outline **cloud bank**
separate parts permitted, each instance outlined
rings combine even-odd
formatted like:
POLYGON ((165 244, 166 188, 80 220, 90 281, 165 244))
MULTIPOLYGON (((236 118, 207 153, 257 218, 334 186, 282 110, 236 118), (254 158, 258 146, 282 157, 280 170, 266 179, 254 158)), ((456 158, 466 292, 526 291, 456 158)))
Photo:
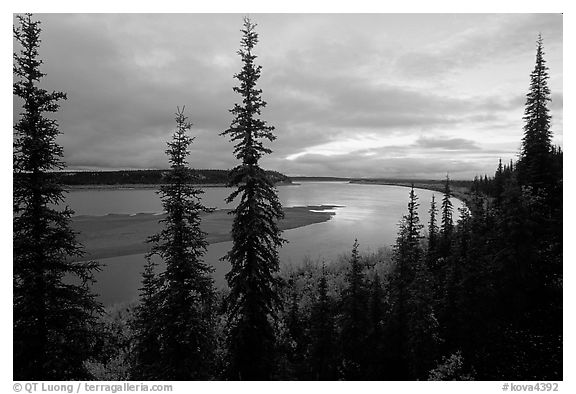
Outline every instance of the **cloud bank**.
MULTIPOLYGON (((276 127, 278 139, 270 146, 275 152, 263 160, 263 166, 293 175, 315 175, 393 177, 442 177, 448 172, 460 179, 493 172, 499 156, 506 160, 515 157, 520 146, 524 98, 534 63, 536 35, 542 32, 551 79, 553 128, 556 143, 562 145, 562 15, 547 14, 368 14, 332 15, 252 14, 260 36, 257 63, 263 67, 259 85, 268 104, 261 116, 276 127)), ((230 143, 219 135, 233 120, 229 110, 239 98, 232 90, 241 64, 238 55, 242 14, 38 14, 43 29, 40 56, 44 60, 45 88, 64 91, 69 95, 57 116, 63 134, 59 141, 63 145, 68 166, 73 169, 166 168, 165 143, 173 132, 175 107, 185 105, 195 138, 189 162, 196 168, 229 168, 235 165, 230 143)), ((18 117, 19 109, 16 101, 13 114, 18 117)))

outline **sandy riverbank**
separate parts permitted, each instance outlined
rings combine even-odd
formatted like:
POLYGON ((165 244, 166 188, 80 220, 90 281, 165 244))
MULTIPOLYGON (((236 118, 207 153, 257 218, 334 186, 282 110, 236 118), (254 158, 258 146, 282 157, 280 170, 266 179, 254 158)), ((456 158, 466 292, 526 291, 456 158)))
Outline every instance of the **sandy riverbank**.
MULTIPOLYGON (((162 227, 158 222, 166 215, 156 215, 148 213, 141 213, 136 215, 112 214, 101 216, 77 216, 72 218, 72 228, 79 233, 78 239, 85 245, 86 259, 98 259, 144 253, 148 251, 149 245, 145 243, 146 238, 160 231, 162 227)), ((333 210, 336 206, 318 206, 296 207, 285 208, 285 218, 279 222, 279 226, 283 231, 329 220, 334 214, 333 210)), ((207 234, 207 242, 212 243, 231 241, 230 233, 233 217, 227 213, 231 210, 218 210, 212 213, 203 214, 201 227, 207 234)))

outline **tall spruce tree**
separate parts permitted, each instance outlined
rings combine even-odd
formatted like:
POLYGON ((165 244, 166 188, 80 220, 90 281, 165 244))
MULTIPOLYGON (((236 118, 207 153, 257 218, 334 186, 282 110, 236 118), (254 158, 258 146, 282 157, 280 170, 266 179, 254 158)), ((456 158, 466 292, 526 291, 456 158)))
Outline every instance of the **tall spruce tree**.
POLYGON ((452 234, 453 228, 453 205, 451 201, 452 193, 451 193, 449 176, 447 175, 445 180, 443 197, 441 207, 441 224, 440 231, 442 235, 442 244, 441 251, 443 255, 447 255, 450 245, 450 239, 452 234))
POLYGON ((407 215, 405 217, 405 222, 406 226, 404 230, 407 249, 410 255, 411 262, 415 263, 421 256, 420 242, 421 236, 420 232, 423 226, 420 222, 418 211, 419 205, 417 196, 412 185, 409 196, 408 211, 407 215))
POLYGON ((410 300, 410 288, 415 276, 416 271, 422 257, 420 242, 421 237, 420 232, 423 226, 420 222, 418 212, 418 199, 412 186, 409 196, 408 212, 403 216, 395 246, 393 257, 394 266, 391 276, 390 286, 391 318, 389 323, 391 372, 396 379, 408 379, 410 376, 408 340, 410 300))
POLYGON ((346 286, 342 294, 341 337, 342 353, 343 363, 342 367, 343 377, 347 380, 358 380, 363 378, 366 352, 365 345, 368 324, 368 311, 367 307, 368 295, 363 272, 363 268, 358 251, 359 243, 355 240, 352 251, 349 267, 346 276, 346 286))
POLYGON ((272 370, 272 359, 275 339, 271 319, 275 319, 278 300, 276 274, 279 268, 278 249, 283 243, 277 222, 284 214, 273 182, 258 164, 263 155, 271 153, 270 149, 264 146, 263 140, 273 141, 276 137, 273 133, 274 128, 258 117, 266 105, 256 84, 261 74, 261 66, 255 65, 256 55, 252 52, 259 39, 254 24, 246 17, 242 31, 241 48, 238 52, 243 62, 242 70, 234 76, 240 84, 232 89, 242 96, 242 102, 237 104, 229 111, 235 116, 230 128, 222 133, 235 143, 234 155, 242 163, 230 171, 229 185, 237 189, 225 200, 229 203, 240 197, 238 205, 231 213, 235 216, 232 227, 233 248, 224 258, 231 263, 231 270, 226 276, 230 289, 226 302, 226 308, 229 318, 229 375, 231 379, 250 380, 265 380, 270 378, 272 370))
POLYGON ((413 278, 415 268, 422 255, 422 251, 420 245, 421 236, 420 232, 423 226, 420 222, 418 212, 419 202, 412 186, 409 196, 408 211, 403 217, 401 222, 398 237, 394 249, 395 275, 399 292, 398 297, 400 302, 404 302, 406 288, 413 278))
POLYGON ((428 272, 430 275, 432 298, 434 301, 438 300, 441 296, 443 284, 443 274, 441 264, 439 264, 440 249, 442 246, 442 237, 439 240, 440 230, 437 224, 437 219, 438 209, 434 194, 432 197, 429 213, 430 217, 428 225, 428 247, 426 253, 426 263, 428 272))
POLYGON ((398 306, 397 313, 403 313, 399 320, 403 323, 398 327, 404 331, 402 344, 405 353, 403 357, 408 375, 412 379, 421 378, 431 368, 438 339, 438 324, 433 307, 434 293, 434 286, 433 276, 424 259, 424 253, 420 245, 422 225, 420 221, 418 211, 419 205, 417 196, 412 185, 409 196, 408 211, 404 218, 405 226, 400 229, 399 241, 397 245, 397 263, 400 269, 397 287, 399 285, 397 302, 398 306))
MULTIPOLYGON (((451 237, 452 246, 442 268, 445 272, 443 295, 437 307, 443 342, 442 347, 445 354, 463 356, 469 368, 479 380, 502 379, 533 380, 562 378, 562 200, 562 166, 560 162, 553 166, 548 179, 539 171, 545 167, 545 161, 538 163, 548 149, 532 149, 531 143, 535 141, 545 146, 547 137, 535 134, 525 135, 520 162, 503 165, 499 162, 494 178, 475 178, 473 196, 466 202, 469 210, 461 210, 459 220, 451 237), (491 207, 484 195, 501 198, 491 207), (531 176, 540 174, 540 178, 531 176)), ((544 109, 548 92, 543 83, 547 78, 542 59, 541 40, 539 38, 536 69, 532 74, 532 89, 528 99, 527 112, 535 116, 526 123, 525 129, 534 132, 528 125, 545 125, 540 131, 547 130, 548 118, 544 109)), ((551 148, 552 156, 558 155, 555 149, 551 148)))
POLYGON ((550 123, 551 116, 549 115, 548 102, 551 101, 548 83, 549 76, 544 55, 542 38, 539 34, 537 42, 536 64, 531 74, 530 90, 527 95, 524 116, 524 134, 520 159, 518 164, 520 186, 529 186, 536 190, 547 189, 554 181, 552 169, 553 164, 550 123))
POLYGON ((103 309, 89 290, 99 266, 96 262, 72 262, 82 257, 83 252, 69 223, 74 212, 67 207, 61 210, 57 205, 62 205, 64 191, 58 171, 64 168, 63 149, 56 141, 59 131, 57 122, 45 115, 59 111, 59 100, 67 99, 63 92, 49 92, 39 87, 40 81, 46 75, 39 70, 42 62, 38 57, 41 30, 39 21, 34 21, 31 14, 16 17, 19 25, 14 27, 14 37, 21 47, 20 52, 14 54, 14 76, 13 93, 23 101, 23 112, 14 127, 13 176, 14 180, 13 203, 13 276, 14 298, 13 324, 14 380, 69 380, 90 378, 83 364, 88 357, 94 335, 92 328, 103 309))
POLYGON ((499 163, 493 179, 493 192, 495 199, 495 203, 497 207, 501 204, 502 196, 504 191, 505 181, 505 166, 502 165, 502 161, 503 160, 499 159, 499 163))
POLYGON ((500 269, 498 273, 500 302, 497 310, 502 317, 502 326, 499 334, 502 354, 495 355, 495 369, 490 372, 503 376, 515 376, 520 379, 532 379, 541 378, 556 379, 561 377, 562 343, 563 338, 562 323, 562 165, 555 160, 561 157, 551 143, 550 116, 547 106, 550 99, 548 68, 544 59, 542 39, 539 35, 537 43, 536 63, 530 77, 531 81, 524 114, 524 133, 520 158, 505 187, 500 209, 497 213, 495 243, 498 251, 493 258, 500 269), (512 361, 507 354, 515 354, 512 361))
POLYGON ((166 217, 160 221, 164 226, 160 233, 150 237, 148 241, 153 246, 146 258, 151 259, 158 255, 166 264, 166 270, 160 274, 158 290, 156 311, 159 328, 159 365, 157 378, 165 380, 182 380, 205 379, 211 376, 211 355, 214 349, 214 339, 212 315, 212 307, 214 291, 211 273, 214 269, 202 261, 207 246, 206 235, 200 228, 201 213, 212 211, 201 203, 200 196, 204 191, 193 186, 193 177, 187 161, 189 147, 193 140, 187 133, 192 125, 184 114, 184 108, 177 110, 176 117, 176 129, 166 151, 169 158, 171 169, 159 191, 166 217))
POLYGON ((437 242, 438 230, 437 221, 436 217, 438 213, 437 205, 435 200, 435 196, 433 193, 429 212, 428 210, 430 216, 428 228, 428 253, 431 262, 437 246, 437 242))

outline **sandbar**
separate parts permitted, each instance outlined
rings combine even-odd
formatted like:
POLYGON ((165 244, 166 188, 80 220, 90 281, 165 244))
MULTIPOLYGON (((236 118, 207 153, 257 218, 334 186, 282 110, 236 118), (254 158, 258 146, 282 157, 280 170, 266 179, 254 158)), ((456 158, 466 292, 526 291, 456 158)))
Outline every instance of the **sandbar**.
MULTIPOLYGON (((78 234, 78 239, 84 246, 85 254, 81 260, 99 259, 145 253, 149 251, 151 245, 146 242, 147 238, 161 231, 163 225, 158 222, 164 218, 165 214, 140 213, 135 215, 121 214, 112 214, 101 216, 92 216, 84 215, 72 217, 72 227, 78 234)), ((292 207, 284 208, 285 217, 278 222, 280 230, 287 230, 327 221, 335 214, 334 210, 338 206, 326 205, 316 206, 292 207)), ((228 209, 223 209, 208 213, 202 213, 201 229, 208 234, 206 239, 209 244, 230 241, 233 217, 228 209)))

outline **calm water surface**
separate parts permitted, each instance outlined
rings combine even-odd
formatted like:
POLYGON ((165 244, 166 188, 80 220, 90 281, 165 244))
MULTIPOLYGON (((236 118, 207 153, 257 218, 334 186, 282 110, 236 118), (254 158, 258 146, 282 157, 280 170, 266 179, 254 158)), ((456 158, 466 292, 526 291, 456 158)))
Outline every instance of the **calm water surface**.
MULTIPOLYGON (((284 207, 315 205, 337 205, 342 207, 334 209, 336 214, 329 221, 285 231, 282 236, 289 241, 280 251, 281 264, 299 265, 306 256, 315 260, 322 259, 327 262, 339 255, 350 251, 355 238, 359 240, 361 252, 374 251, 381 247, 392 245, 396 239, 399 221, 407 209, 409 188, 396 186, 353 184, 342 182, 302 182, 301 184, 278 187, 279 197, 284 207)), ((66 203, 80 215, 104 215, 110 213, 120 213, 133 214, 141 212, 156 213, 162 211, 161 201, 153 189, 123 189, 119 190, 79 190, 68 193, 66 203)), ((97 276, 96 292, 100 294, 102 303, 109 304, 131 300, 137 298, 145 256, 141 254, 99 260, 107 266, 97 276)), ((229 263, 218 260, 231 248, 231 241, 209 245, 205 258, 215 269, 214 275, 216 286, 225 286, 224 276, 230 269, 229 263)), ((206 188, 203 197, 204 204, 216 208, 232 208, 223 201, 230 194, 230 189, 219 187, 206 188)), ((440 193, 417 188, 416 193, 419 199, 419 215, 422 223, 426 224, 429 218, 428 211, 433 194, 439 206, 442 197, 440 193)), ((461 201, 453 199, 455 214, 462 205, 461 201)))

